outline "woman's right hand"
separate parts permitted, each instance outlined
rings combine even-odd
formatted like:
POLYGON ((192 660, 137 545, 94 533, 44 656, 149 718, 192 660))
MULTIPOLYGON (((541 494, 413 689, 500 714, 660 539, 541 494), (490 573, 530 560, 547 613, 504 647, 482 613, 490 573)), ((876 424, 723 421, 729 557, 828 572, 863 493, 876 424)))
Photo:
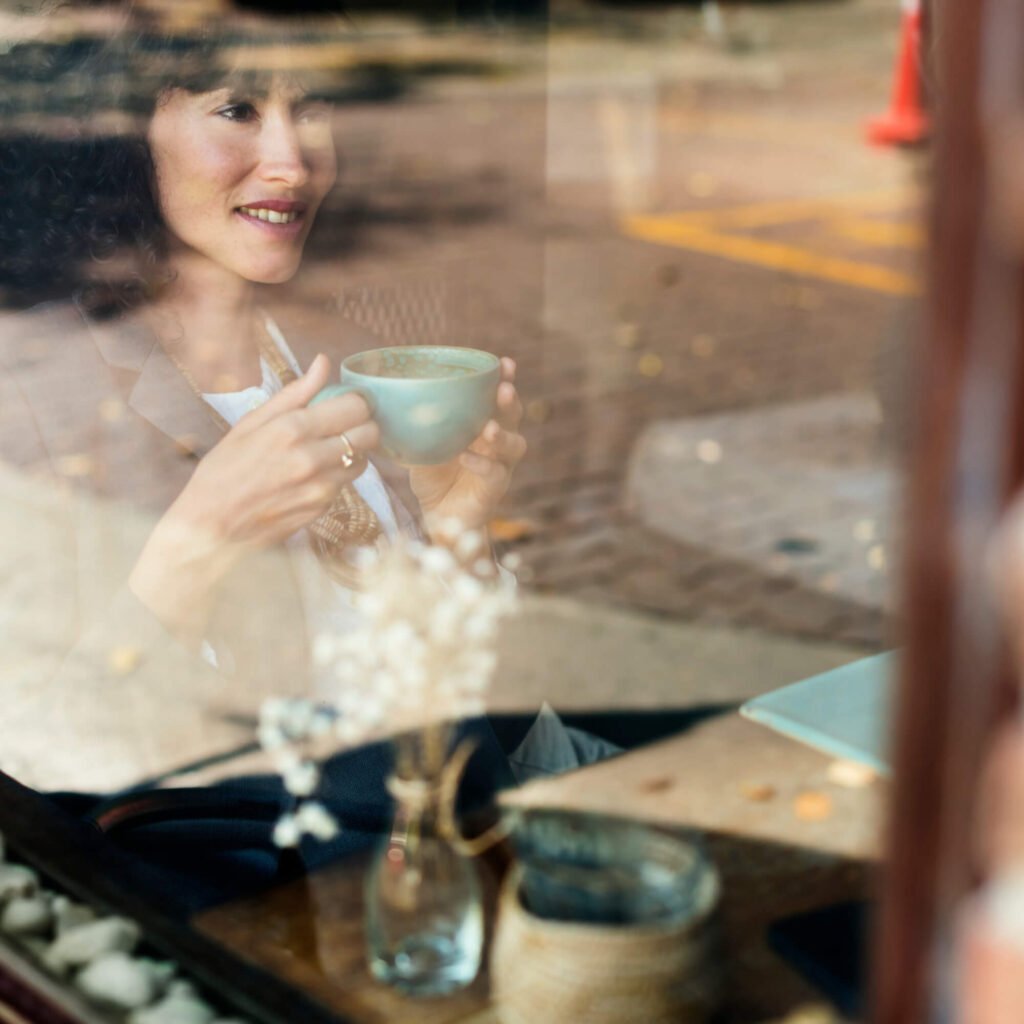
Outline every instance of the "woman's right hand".
POLYGON ((340 435, 344 432, 358 454, 376 447, 379 433, 364 399, 353 393, 307 405, 327 383, 329 368, 327 357, 317 356, 307 373, 241 419, 200 462, 193 476, 167 514, 194 529, 209 532, 216 542, 263 547, 275 544, 318 518, 330 505, 341 486, 354 480, 365 469, 365 459, 359 457, 349 469, 343 465, 347 448, 340 435))
POLYGON ((319 402, 311 408, 308 403, 327 383, 330 363, 320 354, 306 373, 248 415, 244 416, 201 461, 189 482, 153 531, 129 579, 130 589, 167 625, 181 634, 196 626, 211 590, 246 550, 274 545, 317 519, 331 504, 339 489, 359 476, 366 466, 361 456, 349 468, 344 465, 347 448, 340 436, 343 432, 358 455, 377 446, 379 435, 367 404, 359 395, 351 393, 319 402))

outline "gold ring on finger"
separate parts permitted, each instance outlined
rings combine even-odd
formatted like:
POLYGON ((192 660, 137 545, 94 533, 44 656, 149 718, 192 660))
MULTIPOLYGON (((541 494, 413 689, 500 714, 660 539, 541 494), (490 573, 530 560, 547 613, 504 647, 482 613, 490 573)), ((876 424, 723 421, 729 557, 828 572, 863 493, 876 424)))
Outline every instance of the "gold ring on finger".
POLYGON ((345 447, 345 451, 341 458, 342 468, 349 469, 356 463, 356 452, 351 442, 344 431, 337 435, 345 447))

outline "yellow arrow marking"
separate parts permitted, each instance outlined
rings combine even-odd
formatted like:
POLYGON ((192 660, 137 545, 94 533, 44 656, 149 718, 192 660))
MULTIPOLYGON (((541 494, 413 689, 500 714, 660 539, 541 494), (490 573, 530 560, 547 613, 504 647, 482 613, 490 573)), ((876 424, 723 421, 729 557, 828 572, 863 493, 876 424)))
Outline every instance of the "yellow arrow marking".
POLYGON ((888 189, 842 195, 802 198, 758 203, 715 209, 697 210, 656 218, 685 226, 723 228, 756 228, 843 214, 850 209, 884 211, 901 208, 917 197, 917 193, 909 189, 888 189))
POLYGON ((634 215, 624 221, 624 231, 632 237, 657 244, 673 246, 763 267, 817 278, 852 286, 870 289, 893 295, 907 296, 920 294, 920 285, 913 276, 880 265, 828 256, 800 247, 765 240, 725 234, 686 222, 686 218, 664 218, 634 215))
POLYGON ((919 225, 913 224, 878 221, 837 219, 831 222, 831 228, 842 236, 871 245, 882 247, 917 249, 923 248, 925 233, 919 225))

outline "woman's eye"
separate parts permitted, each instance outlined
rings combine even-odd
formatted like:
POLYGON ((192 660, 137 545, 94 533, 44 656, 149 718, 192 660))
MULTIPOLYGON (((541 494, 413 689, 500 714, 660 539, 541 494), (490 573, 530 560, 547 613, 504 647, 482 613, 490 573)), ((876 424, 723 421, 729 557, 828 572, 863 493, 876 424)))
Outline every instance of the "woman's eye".
POLYGON ((236 102, 222 106, 216 111, 217 115, 231 121, 244 122, 252 120, 258 115, 253 104, 246 102, 236 102))

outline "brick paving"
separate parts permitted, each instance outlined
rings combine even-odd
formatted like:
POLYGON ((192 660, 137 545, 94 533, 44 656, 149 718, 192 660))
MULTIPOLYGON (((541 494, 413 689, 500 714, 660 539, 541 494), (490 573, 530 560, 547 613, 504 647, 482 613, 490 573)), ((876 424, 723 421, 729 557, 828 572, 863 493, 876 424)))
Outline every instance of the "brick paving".
POLYGON ((881 407, 873 394, 839 395, 751 411, 655 422, 636 443, 626 487, 628 510, 636 521, 680 543, 702 550, 727 564, 702 580, 697 572, 689 581, 709 606, 728 605, 745 620, 757 617, 781 630, 863 641, 873 633, 880 638, 884 614, 890 610, 889 552, 893 549, 893 515, 897 500, 897 471, 880 447, 881 407), (729 563, 745 567, 740 585, 729 563), (762 579, 761 587, 750 587, 751 575, 762 579))

